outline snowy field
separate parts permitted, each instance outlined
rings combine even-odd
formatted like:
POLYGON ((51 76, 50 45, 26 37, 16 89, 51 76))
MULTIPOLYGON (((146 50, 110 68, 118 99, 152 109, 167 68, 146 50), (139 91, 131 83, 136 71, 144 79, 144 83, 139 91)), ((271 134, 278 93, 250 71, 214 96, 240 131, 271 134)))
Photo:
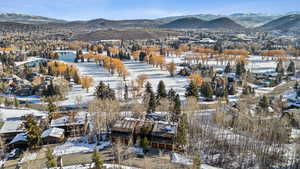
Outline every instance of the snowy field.
POLYGON ((88 153, 93 152, 96 147, 99 150, 101 150, 111 145, 111 142, 107 141, 108 142, 100 142, 100 144, 98 145, 94 144, 90 144, 86 143, 88 142, 86 137, 80 137, 76 138, 70 138, 63 144, 55 147, 53 151, 53 154, 57 156, 59 156, 69 154, 84 153, 88 153))
MULTIPOLYGON (((109 85, 112 89, 116 90, 116 97, 122 97, 123 95, 121 92, 120 87, 125 85, 123 78, 119 77, 115 74, 113 76, 102 67, 100 67, 94 62, 82 62, 76 63, 79 70, 81 76, 84 75, 92 76, 94 80, 94 85, 90 88, 88 92, 79 85, 75 85, 71 90, 68 95, 68 99, 64 101, 59 102, 59 106, 74 106, 74 105, 78 99, 82 98, 83 104, 93 99, 96 87, 100 81, 102 81, 109 85)), ((167 71, 162 71, 158 68, 153 67, 150 65, 145 63, 128 60, 123 62, 131 75, 126 79, 126 83, 130 85, 130 81, 137 79, 138 75, 142 74, 146 74, 149 79, 147 80, 151 83, 154 90, 156 90, 158 84, 160 80, 163 80, 165 84, 167 89, 173 88, 182 98, 185 92, 184 86, 188 85, 188 79, 184 77, 180 76, 171 77, 167 71)))

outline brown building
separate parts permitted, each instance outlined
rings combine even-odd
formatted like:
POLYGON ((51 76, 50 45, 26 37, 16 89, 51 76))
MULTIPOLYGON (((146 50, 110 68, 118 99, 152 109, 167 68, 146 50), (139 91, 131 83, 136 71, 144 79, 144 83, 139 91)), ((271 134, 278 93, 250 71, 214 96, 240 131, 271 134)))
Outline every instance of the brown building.
POLYGON ((125 118, 125 119, 118 121, 113 125, 112 130, 111 139, 112 137, 112 142, 116 142, 118 140, 122 143, 127 145, 130 144, 139 144, 142 135, 147 135, 147 138, 149 138, 150 144, 151 147, 156 148, 171 150, 171 151, 175 149, 176 149, 175 144, 175 139, 177 128, 177 124, 163 121, 152 121, 139 119, 129 118, 125 118), (145 128, 147 128, 146 133, 145 132, 145 128))

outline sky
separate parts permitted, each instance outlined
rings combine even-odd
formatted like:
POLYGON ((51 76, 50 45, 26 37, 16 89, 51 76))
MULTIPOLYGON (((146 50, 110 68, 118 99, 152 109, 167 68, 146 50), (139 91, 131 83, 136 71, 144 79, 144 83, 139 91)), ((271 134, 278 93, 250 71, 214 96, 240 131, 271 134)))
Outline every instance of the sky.
POLYGON ((35 15, 48 17, 67 20, 85 20, 98 18, 113 19, 151 19, 170 16, 197 14, 207 14, 205 13, 215 14, 250 13, 248 12, 259 13, 269 13, 276 14, 294 11, 300 11, 300 0, 1 0, 0 13, 17 13, 35 15))

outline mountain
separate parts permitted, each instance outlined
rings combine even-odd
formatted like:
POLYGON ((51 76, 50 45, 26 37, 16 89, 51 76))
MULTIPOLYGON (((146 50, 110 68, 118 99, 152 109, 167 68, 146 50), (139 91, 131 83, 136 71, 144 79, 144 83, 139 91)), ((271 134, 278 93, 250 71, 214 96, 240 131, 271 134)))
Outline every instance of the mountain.
POLYGON ((223 18, 213 19, 215 20, 206 21, 196 18, 186 18, 178 19, 169 23, 161 25, 160 28, 183 29, 194 29, 198 28, 209 29, 215 29, 234 30, 239 30, 244 29, 244 27, 236 23, 230 19, 225 17, 221 17, 223 18))
POLYGON ((55 23, 64 23, 67 21, 56 19, 39 16, 35 16, 22 14, 8 13, 2 13, 4 14, 0 14, 0 22, 11 22, 27 24, 38 24, 55 23))
POLYGON ((74 39, 77 40, 97 41, 104 40, 129 40, 148 39, 156 39, 174 35, 179 35, 179 33, 174 31, 167 30, 151 29, 134 29, 118 30, 114 30, 111 29, 107 30, 100 30, 94 31, 87 33, 83 33, 75 36, 74 39))
POLYGON ((166 24, 161 25, 160 28, 168 28, 185 29, 193 29, 201 27, 201 25, 205 23, 206 22, 202 20, 194 17, 186 17, 188 18, 183 18, 172 21, 166 24))
POLYGON ((171 22, 178 19, 187 18, 192 18, 190 17, 197 18, 203 20, 212 20, 225 17, 230 19, 241 25, 245 27, 251 27, 249 28, 257 27, 261 26, 271 21, 279 18, 285 16, 293 14, 300 14, 300 12, 296 11, 295 12, 291 12, 284 14, 274 14, 254 13, 236 13, 229 15, 224 15, 204 14, 193 15, 177 16, 161 18, 158 18, 157 20, 165 22, 171 22))
POLYGON ((57 24, 55 25, 67 28, 84 29, 94 30, 101 29, 117 29, 136 28, 155 28, 162 24, 163 24, 163 22, 155 20, 142 19, 138 20, 110 20, 99 18, 100 19, 96 19, 87 21, 74 21, 66 23, 61 24, 57 24))
POLYGON ((261 27, 262 29, 273 30, 280 30, 295 31, 299 31, 300 27, 300 14, 293 14, 291 15, 285 16, 278 19, 272 21, 266 24, 261 27))
POLYGON ((201 25, 200 28, 215 29, 234 30, 241 30, 245 28, 239 24, 238 24, 234 21, 228 18, 224 17, 221 18, 216 19, 209 21, 208 21, 201 25))

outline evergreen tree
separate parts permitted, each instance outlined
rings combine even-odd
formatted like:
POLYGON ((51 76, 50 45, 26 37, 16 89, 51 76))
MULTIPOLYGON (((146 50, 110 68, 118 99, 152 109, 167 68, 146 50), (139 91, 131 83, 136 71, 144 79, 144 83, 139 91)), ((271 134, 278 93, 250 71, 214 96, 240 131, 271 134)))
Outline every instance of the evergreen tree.
POLYGON ((47 158, 46 164, 47 168, 52 168, 56 167, 57 163, 56 165, 56 159, 54 155, 53 156, 53 151, 49 148, 51 147, 47 147, 46 156, 46 160, 47 158))
POLYGON ((260 101, 259 104, 260 107, 263 111, 268 112, 268 109, 270 105, 269 100, 269 98, 267 96, 263 96, 260 101))
POLYGON ((168 93, 168 96, 167 96, 170 102, 174 102, 176 95, 176 91, 172 88, 171 88, 168 93))
POLYGON ((245 65, 244 61, 241 61, 237 63, 236 66, 236 74, 239 78, 240 77, 245 73, 246 73, 245 65))
POLYGON ((167 94, 164 82, 161 80, 158 85, 157 90, 157 101, 160 102, 158 101, 162 98, 166 98, 167 96, 167 94))
POLYGON ((176 142, 181 146, 185 146, 187 143, 187 134, 188 128, 187 115, 184 113, 180 118, 177 129, 176 138, 176 142))
POLYGON ((148 105, 147 113, 154 113, 156 109, 156 98, 153 92, 151 94, 150 92, 150 97, 148 105))
POLYGON ((145 88, 145 94, 149 94, 153 93, 152 86, 150 82, 147 82, 145 86, 146 90, 145 88))
POLYGON ((94 169, 103 169, 104 167, 104 163, 101 156, 100 152, 96 149, 94 149, 94 151, 92 155, 92 161, 94 164, 94 169))
POLYGON ((27 132, 27 139, 29 148, 34 149, 38 148, 41 142, 41 137, 42 131, 38 124, 33 115, 29 115, 25 117, 25 122, 23 123, 24 127, 27 132))
POLYGON ((232 69, 230 64, 229 61, 224 70, 225 73, 229 73, 232 72, 232 69))
POLYGON ((52 114, 56 112, 58 108, 57 107, 53 102, 52 99, 48 99, 48 115, 51 122, 53 116, 54 115, 52 114))
POLYGON ((201 93, 203 97, 205 97, 206 100, 211 101, 213 98, 213 90, 210 83, 204 83, 201 87, 201 93))
POLYGON ((180 96, 177 94, 175 97, 174 102, 174 106, 172 112, 171 120, 175 122, 176 122, 178 121, 181 114, 181 105, 180 96))
POLYGON ((96 92, 95 94, 97 98, 102 99, 110 99, 115 100, 115 94, 114 90, 110 88, 110 87, 106 85, 101 81, 97 87, 96 88, 96 92))
POLYGON ((186 90, 185 95, 187 97, 195 97, 195 98, 199 99, 199 94, 198 89, 196 85, 194 83, 190 82, 190 83, 186 90))
POLYGON ((284 72, 283 61, 282 62, 281 58, 277 64, 276 68, 276 72, 282 74, 283 76, 284 72))
POLYGON ((228 94, 231 95, 235 95, 236 94, 235 85, 233 84, 229 86, 228 94))
POLYGON ((124 100, 128 100, 129 91, 128 90, 128 85, 126 83, 124 89, 125 90, 124 93, 124 100))
POLYGON ((290 63, 287 69, 287 72, 292 73, 294 76, 296 72, 295 63, 292 61, 290 61, 290 63))

